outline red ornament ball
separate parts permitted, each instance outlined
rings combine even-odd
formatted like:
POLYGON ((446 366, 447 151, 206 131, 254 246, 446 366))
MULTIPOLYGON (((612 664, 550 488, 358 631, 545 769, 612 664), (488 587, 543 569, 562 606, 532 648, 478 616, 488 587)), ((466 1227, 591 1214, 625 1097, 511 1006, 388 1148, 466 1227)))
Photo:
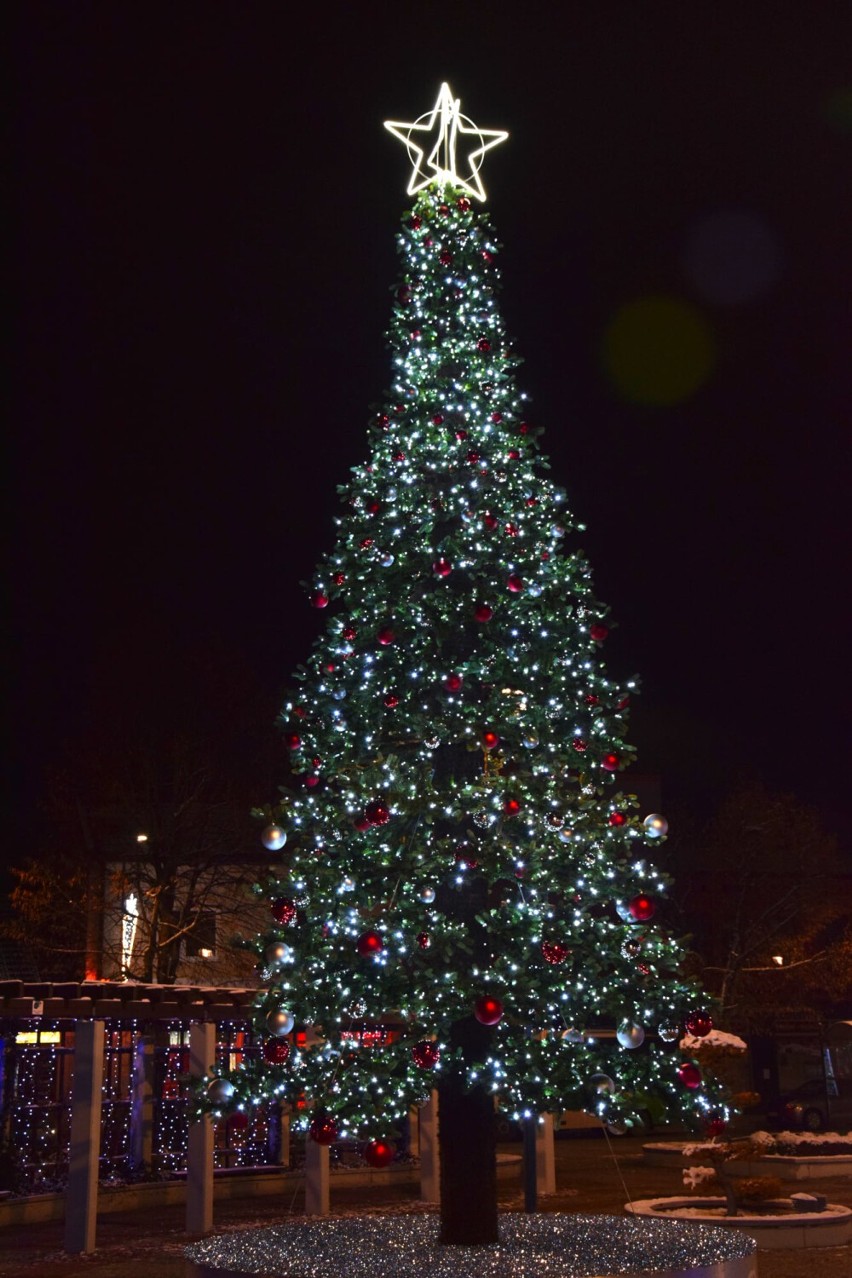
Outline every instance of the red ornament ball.
POLYGON ((496 411, 491 414, 491 421, 496 424, 502 423, 503 418, 502 412, 496 411))
POLYGON ((589 694, 584 698, 585 704, 592 706, 599 704, 599 698, 593 694, 589 694))
POLYGON ((425 932, 422 932, 416 935, 416 943, 421 950, 425 950, 431 947, 431 938, 429 934, 425 932))
POLYGON ((422 225, 422 218, 418 215, 413 215, 409 220, 409 226, 411 229, 418 230, 422 225))
POLYGON ((572 740, 572 748, 576 751, 582 753, 587 749, 587 741, 580 737, 574 737, 572 740))
POLYGON ((435 576, 443 579, 449 576, 453 572, 452 564, 446 559, 442 557, 435 561, 432 566, 432 570, 435 576))
POLYGON ((506 817, 511 817, 517 815, 521 810, 521 802, 516 798, 512 797, 508 797, 504 800, 503 807, 503 812, 506 817))
POLYGON ((440 1059, 440 1052, 436 1044, 428 1039, 419 1042, 412 1047, 412 1057, 416 1065, 422 1069, 433 1069, 440 1059))
POLYGON ((549 964, 553 965, 557 965, 561 963, 569 956, 570 952, 569 948, 561 942, 546 941, 542 942, 541 949, 544 960, 549 964))
POLYGON ((307 788, 312 789, 318 787, 322 778, 316 773, 309 773, 304 776, 304 783, 307 788))
POLYGON ((364 814, 360 814, 354 818, 353 825, 356 830, 360 832, 364 832, 371 828, 372 823, 369 820, 364 814))
POLYGON ((478 623, 483 624, 489 622, 493 616, 493 610, 487 603, 478 603, 474 609, 474 618, 478 623))
POLYGON ((621 827, 625 825, 627 817, 623 813, 616 811, 611 813, 610 814, 608 820, 610 826, 617 827, 621 827))
POLYGON ((439 207, 439 211, 442 216, 449 216, 450 210, 449 206, 445 203, 442 203, 439 207))
POLYGON ((521 455, 519 450, 513 448, 508 450, 507 455, 507 460, 515 461, 519 460, 521 455))
POLYGON ((272 1065, 285 1065, 290 1055, 290 1043, 285 1039, 274 1038, 266 1040, 263 1045, 263 1057, 266 1063, 272 1065))
POLYGON ((317 1144, 324 1146, 330 1146, 337 1139, 338 1129, 335 1121, 328 1113, 322 1112, 316 1114, 312 1119, 309 1126, 309 1137, 317 1144))
POLYGON ((384 646, 388 646, 394 643, 396 639, 396 634, 391 626, 386 626, 377 631, 377 638, 380 645, 384 646))
POLYGON ((677 1073, 678 1078, 682 1085, 691 1090, 696 1090, 702 1085, 702 1077, 700 1069, 694 1062, 688 1061, 683 1061, 679 1067, 677 1073))
POLYGON ((609 633, 608 627, 602 623, 596 622, 591 625, 589 631, 590 637, 597 642, 601 642, 605 640, 609 633))
POLYGON ((705 1011, 693 1011, 686 1016, 684 1023, 686 1031, 689 1035, 699 1038, 705 1037, 711 1032, 713 1025, 711 1016, 705 1011))
POLYGON ((504 1008, 501 1001, 489 995, 482 995, 476 1002, 474 1008, 474 1015, 477 1021, 486 1026, 494 1026, 498 1024, 503 1014, 504 1008))
POLYGON ((373 546, 374 542, 372 537, 364 537, 360 542, 360 549, 369 549, 373 546))
POLYGON ((500 739, 498 734, 492 731, 488 730, 482 733, 481 738, 481 742, 483 749, 490 751, 496 748, 499 744, 500 739))
POLYGON ((620 756, 616 753, 612 752, 602 756, 601 765, 606 771, 616 771, 621 763, 620 756))
POLYGON ((727 1124, 723 1117, 717 1115, 709 1117, 705 1122, 704 1127, 706 1132, 709 1136, 714 1137, 721 1135, 726 1128, 727 1124))
POLYGON ((468 438, 468 432, 464 429, 459 428, 455 432, 455 438, 460 442, 462 442, 468 438))
POLYGON ((318 609, 322 609, 328 606, 329 600, 328 596, 321 592, 318 592, 313 595, 311 602, 312 602, 312 606, 318 609))
POLYGON ((477 464, 480 459, 480 454, 475 450, 469 450, 466 457, 467 461, 471 464, 477 464))
POLYGON ((448 250, 443 250, 438 257, 441 264, 446 267, 452 266, 453 256, 448 250))
POLYGON ((294 922, 297 916, 297 910, 295 904, 292 899, 285 897, 274 900, 271 904, 271 912, 275 920, 280 924, 285 926, 294 922))
POLYGON ((633 919, 638 922, 644 922, 650 920, 656 912, 656 905, 653 899, 644 894, 640 894, 628 902, 628 910, 633 919))
POLYGON ((358 954, 362 957, 370 957, 381 953, 384 947, 381 935, 376 931, 371 929, 361 935, 358 939, 356 947, 358 954))
POLYGON ((461 843, 454 850, 454 859, 459 866, 469 869, 473 869, 477 868, 479 863, 475 855, 475 851, 472 845, 465 843, 461 843))
POLYGON ((287 732, 284 737, 284 742, 288 749, 292 751, 296 751, 300 749, 302 745, 302 739, 296 732, 287 732))
POLYGON ((364 1159, 372 1168, 385 1168, 393 1161, 395 1154, 394 1146, 383 1140, 373 1140, 366 1145, 363 1152, 364 1159))
POLYGON ((389 693, 384 698, 384 704, 386 708, 391 709, 396 708, 400 702, 398 698, 394 693, 389 693))
POLYGON ((486 513, 482 518, 482 524, 487 530, 492 531, 497 528, 499 521, 492 513, 486 513))
POLYGON ((342 637, 345 641, 350 642, 354 641, 357 636, 357 629, 353 626, 345 626, 342 632, 342 637))
POLYGON ((457 208, 462 212, 466 212, 470 210, 471 206, 471 202, 466 196, 460 196, 456 202, 457 208))
POLYGON ((481 255, 483 261, 487 264, 493 263, 493 254, 488 250, 482 250, 481 255))
POLYGON ((519 574, 512 573, 507 580, 507 587, 510 592, 515 593, 523 592, 524 586, 523 580, 519 574))
POLYGON ((371 825, 384 825, 390 820, 390 811, 386 803, 381 800, 375 800, 365 806, 365 816, 371 825))
POLYGON ((486 338, 481 338, 477 343, 477 349, 483 353, 487 353, 491 351, 491 342, 486 338))
POLYGON ((451 673, 444 679, 444 686, 445 690, 451 693, 458 692, 461 688, 463 683, 463 679, 461 675, 457 673, 451 673))
POLYGON ((519 531, 518 526, 512 523, 507 523, 505 526, 505 530, 506 534, 513 537, 518 535, 519 531))
POLYGON ((335 585, 340 586, 345 583, 345 574, 341 571, 339 571, 334 574, 333 579, 335 585))

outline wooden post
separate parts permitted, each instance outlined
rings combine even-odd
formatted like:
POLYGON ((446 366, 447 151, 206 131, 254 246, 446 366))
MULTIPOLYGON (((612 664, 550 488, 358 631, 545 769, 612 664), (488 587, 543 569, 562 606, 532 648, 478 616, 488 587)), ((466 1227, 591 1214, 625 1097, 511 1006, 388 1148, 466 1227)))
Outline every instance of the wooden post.
POLYGON ((289 1111, 282 1105, 279 1109, 279 1140, 277 1161, 280 1166, 290 1167, 290 1153, 291 1121, 289 1111))
POLYGON ((305 1143, 305 1173, 306 1177, 305 1194, 305 1215, 328 1215, 330 1207, 329 1174, 329 1146, 320 1145, 308 1137, 305 1143))
MULTIPOLYGON (((186 1218, 186 1233, 197 1237, 210 1232, 213 1226, 213 1121, 211 1115, 206 1115, 199 1121, 190 1122, 188 1140, 186 1218)), ((211 1023, 191 1024, 189 1073, 194 1078, 203 1077, 215 1063, 215 1025, 211 1023)))
POLYGON ((88 1253, 95 1250, 96 1240, 97 1203, 104 1058, 104 1022, 94 1020, 77 1020, 75 1030, 74 1067, 68 1181, 65 1197, 65 1250, 70 1253, 88 1253))
POLYGON ((555 1194, 556 1190, 554 1132, 554 1114, 547 1113, 539 1117, 536 1129, 536 1177, 538 1193, 547 1195, 555 1194))
POLYGON ((130 1164, 134 1170, 151 1167, 153 1150, 153 1115, 154 1111, 153 1080, 154 1046, 150 1038, 141 1035, 137 1042, 134 1057, 132 1083, 130 1127, 130 1164))
POLYGON ((419 1109, 418 1118, 421 1199, 426 1202, 436 1203, 440 1202, 440 1160, 438 1136, 438 1092, 433 1090, 427 1103, 419 1109))
POLYGON ((412 1105, 408 1111, 405 1129, 407 1135, 407 1139, 403 1152, 410 1157, 419 1159, 420 1151, 420 1112, 418 1107, 412 1105))

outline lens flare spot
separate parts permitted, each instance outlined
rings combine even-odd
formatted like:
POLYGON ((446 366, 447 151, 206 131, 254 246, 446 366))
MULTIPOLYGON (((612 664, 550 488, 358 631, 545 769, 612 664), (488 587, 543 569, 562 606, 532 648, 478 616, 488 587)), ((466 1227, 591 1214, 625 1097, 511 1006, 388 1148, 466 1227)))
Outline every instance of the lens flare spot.
POLYGON ((824 115, 829 124, 838 130, 842 134, 852 134, 852 86, 843 86, 833 91, 827 98, 824 104, 824 115))
POLYGON ((617 391, 624 399, 641 404, 664 406, 677 403, 688 398, 708 379, 715 362, 715 346, 712 333, 701 312, 690 304, 671 297, 656 295, 630 301, 618 311, 605 333, 603 351, 604 363, 617 391))
POLYGON ((734 305, 750 301, 768 290, 778 279, 781 268, 781 251, 774 231, 759 215, 743 210, 730 209, 713 213, 698 220, 687 233, 683 253, 683 263, 686 274, 704 298, 713 303, 734 305))

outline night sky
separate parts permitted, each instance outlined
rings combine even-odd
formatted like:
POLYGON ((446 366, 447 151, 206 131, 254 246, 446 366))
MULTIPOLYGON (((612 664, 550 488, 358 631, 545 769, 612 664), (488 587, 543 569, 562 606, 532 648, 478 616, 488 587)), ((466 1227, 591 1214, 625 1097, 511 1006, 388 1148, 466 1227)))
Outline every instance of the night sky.
POLYGON ((430 109, 445 78, 477 125, 510 130, 482 172, 502 252, 503 310, 555 476, 581 520, 598 592, 619 623, 606 648, 614 675, 641 674, 644 692, 631 726, 642 771, 662 773, 664 802, 711 805, 742 767, 819 805, 840 834, 849 785, 849 336, 852 11, 847 3, 587 4, 559 5, 43 4, 17 6, 15 47, 15 421, 11 453, 12 785, 20 851, 38 851, 44 777, 98 730, 98 714, 123 715, 118 689, 179 720, 181 665, 215 647, 251 676, 270 725, 289 673, 305 655, 318 623, 300 585, 331 541, 337 486, 365 453, 366 424, 390 380, 384 337, 397 270, 394 242, 409 172, 404 150, 381 126, 385 118, 409 120, 430 109), (696 328, 708 367, 666 403, 639 402, 624 361, 638 363, 623 324, 661 297, 696 328))

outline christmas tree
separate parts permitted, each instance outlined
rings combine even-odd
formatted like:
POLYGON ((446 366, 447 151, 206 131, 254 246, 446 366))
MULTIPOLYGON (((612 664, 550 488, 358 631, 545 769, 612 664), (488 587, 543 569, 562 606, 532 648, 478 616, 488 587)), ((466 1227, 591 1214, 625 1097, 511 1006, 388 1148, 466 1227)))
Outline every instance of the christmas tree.
POLYGON ((609 628, 561 488, 548 479, 538 427, 515 377, 517 364, 498 306, 498 243, 479 200, 481 156, 506 135, 474 128, 444 85, 434 111, 410 125, 387 125, 407 145, 415 168, 408 192, 417 196, 397 236, 401 265, 391 317, 392 385, 369 427, 369 456, 344 489, 335 547, 320 564, 308 593, 326 623, 281 718, 292 774, 265 818, 264 843, 281 854, 280 871, 269 885, 270 928, 254 942, 267 981, 256 1011, 264 1058, 209 1084, 208 1108, 307 1098, 303 1122, 321 1144, 345 1136, 364 1140, 368 1162, 383 1163, 410 1108, 439 1090, 444 1241, 476 1243, 495 1240, 494 1104, 516 1117, 584 1107, 613 1122, 655 1105, 682 1121, 719 1115, 716 1093, 676 1047, 684 1026, 705 1034, 711 1026, 696 992, 678 977, 679 948, 659 925, 666 882, 646 858, 646 846, 666 834, 662 817, 642 815, 617 780, 635 755, 625 736, 632 684, 610 678, 601 659, 609 628), (311 1028, 308 1047, 295 1046, 293 1026, 311 1028))

